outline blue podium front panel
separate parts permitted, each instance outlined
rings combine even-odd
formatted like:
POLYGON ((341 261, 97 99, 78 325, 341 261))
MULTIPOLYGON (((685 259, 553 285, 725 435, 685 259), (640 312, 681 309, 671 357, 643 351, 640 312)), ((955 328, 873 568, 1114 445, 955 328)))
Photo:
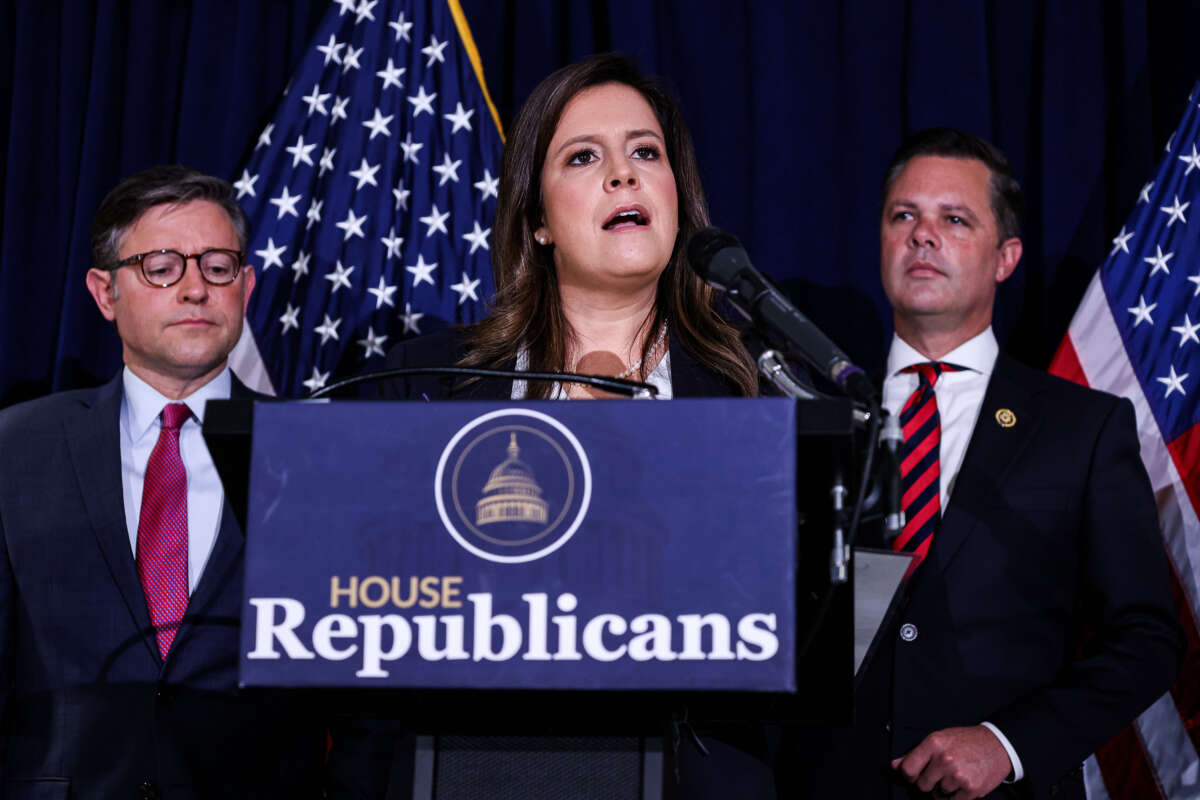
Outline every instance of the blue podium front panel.
POLYGON ((795 692, 795 410, 791 400, 678 400, 667 402, 411 403, 257 404, 254 416, 240 680, 250 686, 729 690, 795 692))

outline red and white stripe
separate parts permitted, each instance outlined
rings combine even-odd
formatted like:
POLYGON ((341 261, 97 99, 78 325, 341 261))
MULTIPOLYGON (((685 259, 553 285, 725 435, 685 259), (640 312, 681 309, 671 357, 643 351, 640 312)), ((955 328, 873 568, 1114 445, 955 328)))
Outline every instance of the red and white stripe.
POLYGON ((1165 442, 1142 389, 1134 373, 1098 274, 1093 278, 1050 368, 1051 373, 1130 399, 1135 407, 1141 452, 1154 491, 1165 547, 1171 568, 1176 607, 1188 641, 1187 658, 1175 686, 1085 764, 1085 781, 1089 798, 1099 800, 1200 799, 1200 634, 1196 623, 1200 618, 1200 523, 1196 509, 1200 504, 1200 433, 1193 430, 1172 443, 1165 442))

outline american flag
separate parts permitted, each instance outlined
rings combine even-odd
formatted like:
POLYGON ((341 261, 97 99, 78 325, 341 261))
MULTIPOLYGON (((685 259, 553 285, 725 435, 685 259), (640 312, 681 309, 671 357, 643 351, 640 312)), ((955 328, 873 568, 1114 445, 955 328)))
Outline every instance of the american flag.
POLYGON ((1164 543, 1170 561, 1176 607, 1188 641, 1186 661, 1175 686, 1085 764, 1085 780, 1090 799, 1200 798, 1200 637, 1196 623, 1200 618, 1200 362, 1200 221, 1194 219, 1200 211, 1200 89, 1199 83, 1190 97, 1184 118, 1168 142, 1166 152, 1152 180, 1143 185, 1130 218, 1113 240, 1109 257, 1092 280, 1050 368, 1055 374, 1129 398, 1136 409, 1142 456, 1155 491, 1164 543))
POLYGON ((231 358, 235 372, 250 386, 280 396, 306 396, 339 377, 381 367, 386 350, 403 337, 427 332, 450 322, 473 322, 485 313, 483 302, 492 294, 490 243, 503 141, 498 119, 485 87, 478 55, 457 0, 338 0, 328 10, 273 119, 260 134, 249 162, 234 184, 253 229, 248 259, 256 268, 258 282, 247 313, 248 329, 231 358))

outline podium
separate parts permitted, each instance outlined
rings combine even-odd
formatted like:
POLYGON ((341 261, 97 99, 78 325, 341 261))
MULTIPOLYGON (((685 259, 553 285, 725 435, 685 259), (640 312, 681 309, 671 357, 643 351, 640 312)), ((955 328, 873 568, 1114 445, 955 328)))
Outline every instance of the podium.
POLYGON ((852 708, 853 582, 834 587, 822 618, 817 614, 827 590, 833 519, 830 478, 835 467, 851 477, 853 426, 848 402, 773 399, 492 403, 210 402, 204 434, 247 537, 240 676, 243 686, 315 692, 370 715, 402 717, 409 728, 445 737, 461 735, 639 737, 661 733, 665 721, 849 723, 852 708))

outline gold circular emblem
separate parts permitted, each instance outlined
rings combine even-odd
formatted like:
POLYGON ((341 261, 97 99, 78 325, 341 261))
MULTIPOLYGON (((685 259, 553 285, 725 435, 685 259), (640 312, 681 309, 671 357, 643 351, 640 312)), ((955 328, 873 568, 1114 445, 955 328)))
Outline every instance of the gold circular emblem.
POLYGON ((1016 424, 1016 416, 1010 409, 1002 408, 996 411, 995 417, 997 422, 1001 427, 1010 428, 1016 424))

